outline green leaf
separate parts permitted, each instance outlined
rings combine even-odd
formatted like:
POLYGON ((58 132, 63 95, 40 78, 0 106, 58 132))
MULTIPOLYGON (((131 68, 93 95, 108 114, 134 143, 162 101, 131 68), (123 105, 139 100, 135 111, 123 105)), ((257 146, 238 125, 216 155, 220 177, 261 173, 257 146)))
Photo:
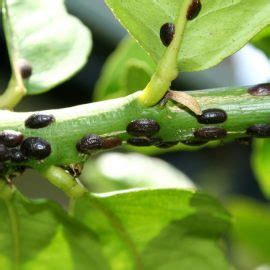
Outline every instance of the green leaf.
POLYGON ((270 27, 267 27, 264 29, 257 35, 255 37, 252 41, 253 46, 254 45, 261 50, 269 57, 270 57, 270 27))
POLYGON ((96 85, 94 96, 95 100, 102 100, 119 97, 127 95, 144 88, 149 81, 152 74, 155 68, 155 64, 145 51, 139 46, 137 42, 130 38, 126 38, 121 42, 117 48, 109 58, 105 64, 103 68, 102 74, 96 85))
POLYGON ((257 202, 243 198, 232 199, 228 206, 234 218, 234 223, 231 240, 232 244, 232 254, 238 266, 242 269, 253 269, 261 264, 266 264, 270 265, 270 234, 269 230, 270 226, 270 205, 257 202))
POLYGON ((31 201, 24 198, 19 194, 15 192, 9 200, 5 199, 0 199, 0 214, 1 218, 0 227, 0 261, 1 269, 9 270, 27 270, 38 269, 42 270, 53 269, 77 270, 96 269, 108 269, 106 261, 102 254, 97 236, 92 231, 68 216, 61 208, 52 202, 44 201, 31 201))
MULTIPOLYGON (((180 71, 195 71, 207 69, 217 64, 230 55, 237 51, 266 26, 270 24, 270 0, 260 0, 256 1, 252 0, 201 0, 202 5, 202 9, 198 17, 194 21, 189 21, 187 27, 179 55, 179 67, 180 71)), ((123 25, 139 42, 150 54, 155 61, 159 61, 166 48, 162 44, 159 37, 160 27, 165 23, 175 21, 183 1, 175 0, 168 1, 166 0, 143 0, 139 1, 127 0, 105 0, 107 4, 123 25)))
POLYGON ((29 95, 42 93, 49 90, 70 77, 82 67, 86 63, 91 47, 91 39, 89 30, 77 19, 67 13, 64 4, 64 0, 12 0, 3 0, 3 21, 7 43, 13 70, 13 75, 19 81, 18 68, 18 60, 23 59, 28 61, 32 67, 33 73, 29 79, 23 81, 24 86, 29 95))
POLYGON ((269 167, 270 161, 270 140, 268 139, 257 139, 254 144, 253 152, 252 157, 252 163, 255 175, 265 196, 270 199, 270 165, 269 167))
POLYGON ((194 188, 194 186, 189 178, 181 172, 161 159, 149 157, 140 154, 132 153, 125 154, 123 153, 106 153, 89 160, 85 165, 81 178, 85 184, 91 186, 91 190, 95 192, 105 192, 118 189, 123 189, 143 187, 167 188, 171 187, 184 188, 194 188))
POLYGON ((189 269, 228 269, 229 267, 224 255, 218 244, 221 235, 225 234, 230 225, 230 217, 226 211, 217 201, 206 195, 189 191, 174 189, 140 190, 110 193, 95 196, 87 195, 75 203, 75 217, 97 233, 100 237, 103 244, 104 252, 110 260, 112 269, 150 269, 166 269, 175 270, 180 269, 184 270, 189 269))

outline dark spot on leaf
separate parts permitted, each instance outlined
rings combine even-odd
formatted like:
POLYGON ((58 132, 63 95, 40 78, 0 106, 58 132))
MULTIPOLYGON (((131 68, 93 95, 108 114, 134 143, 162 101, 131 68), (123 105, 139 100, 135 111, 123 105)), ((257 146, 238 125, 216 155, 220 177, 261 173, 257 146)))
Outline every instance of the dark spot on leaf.
POLYGON ((199 14, 201 10, 202 7, 201 2, 200 0, 193 0, 190 6, 189 7, 187 14, 187 18, 188 20, 192 20, 196 18, 199 14))
POLYGON ((152 146, 153 144, 153 143, 150 138, 144 137, 133 137, 135 138, 131 138, 127 140, 127 143, 134 146, 152 146))
POLYGON ((175 33, 175 25, 172 23, 165 23, 160 29, 160 38, 164 46, 168 47, 172 41, 174 37, 175 33))
POLYGON ((24 59, 20 59, 18 62, 19 69, 21 76, 23 79, 27 79, 31 77, 32 73, 32 67, 30 63, 26 60, 24 59))

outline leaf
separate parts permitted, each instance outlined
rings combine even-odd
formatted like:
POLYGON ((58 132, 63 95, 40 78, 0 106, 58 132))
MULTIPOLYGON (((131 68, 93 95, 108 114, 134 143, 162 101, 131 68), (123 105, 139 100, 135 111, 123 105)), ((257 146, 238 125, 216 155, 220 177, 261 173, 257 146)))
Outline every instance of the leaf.
MULTIPOLYGON (((202 5, 202 9, 198 17, 194 21, 189 21, 187 27, 181 49, 179 55, 179 70, 184 71, 195 71, 207 69, 217 64, 237 51, 266 26, 270 24, 270 0, 201 0, 202 5)), ((106 0, 107 5, 109 6, 115 15, 123 25, 151 56, 157 63, 166 49, 162 44, 159 37, 160 27, 165 23, 175 21, 183 1, 175 0, 142 0, 138 1, 128 0, 106 0)))
POLYGON ((81 178, 83 182, 90 186, 92 191, 99 192, 105 192, 118 189, 123 189, 143 187, 167 188, 171 187, 184 188, 194 188, 194 186, 190 179, 180 171, 170 165, 161 159, 148 157, 140 154, 132 153, 125 154, 123 153, 106 153, 94 159, 90 159, 85 165, 81 178))
POLYGON ((94 96, 95 100, 102 100, 119 97, 127 95, 144 88, 149 81, 151 76, 154 71, 155 65, 151 58, 147 54, 138 44, 137 42, 129 38, 125 38, 109 58, 103 67, 102 74, 97 83, 95 89, 94 96))
POLYGON ((270 140, 268 139, 259 139, 255 140, 252 157, 252 163, 254 172, 262 190, 264 194, 267 198, 270 198, 270 165, 269 167, 270 161, 270 140))
POLYGON ((270 247, 270 234, 269 230, 270 226, 270 215, 269 204, 264 204, 245 198, 236 198, 231 200, 228 206, 234 218, 234 223, 231 240, 232 242, 232 254, 238 265, 242 267, 241 269, 255 269, 255 267, 261 264, 266 264, 270 265, 270 255, 269 251, 270 247))
MULTIPOLYGON (((86 63, 91 46, 91 39, 89 30, 77 19, 67 13, 64 4, 64 0, 11 0, 3 0, 3 21, 7 43, 12 64, 13 73, 18 73, 18 60, 25 59, 32 67, 32 76, 27 80, 22 81, 29 95, 42 93, 49 90, 59 84, 73 75, 86 63)), ((18 75, 12 74, 19 80, 18 75)))
POLYGON ((75 217, 97 233, 101 238, 103 244, 104 252, 110 260, 112 269, 150 269, 180 269, 184 270, 189 269, 228 269, 229 267, 224 255, 217 242, 230 226, 230 217, 224 208, 215 200, 206 195, 199 193, 177 189, 156 189, 151 190, 136 190, 125 192, 119 192, 103 194, 96 196, 87 195, 75 203, 75 217), (200 264, 200 268, 195 268, 200 264))
POLYGON ((87 228, 68 216, 59 206, 47 201, 31 201, 24 198, 19 194, 15 193, 10 200, 0 199, 0 214, 1 218, 0 227, 0 261, 1 269, 9 270, 25 270, 38 269, 42 270, 53 269, 81 270, 88 269, 108 269, 106 261, 101 252, 97 237, 87 228))
POLYGON ((257 35, 255 37, 252 41, 252 44, 256 46, 257 48, 261 50, 269 57, 270 57, 270 27, 267 27, 264 29, 257 35))

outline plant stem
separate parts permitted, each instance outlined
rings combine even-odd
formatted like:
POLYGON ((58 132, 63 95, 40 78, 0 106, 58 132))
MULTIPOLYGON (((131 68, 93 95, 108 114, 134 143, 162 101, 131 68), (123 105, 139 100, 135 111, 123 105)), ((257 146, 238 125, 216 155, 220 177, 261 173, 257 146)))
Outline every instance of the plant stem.
MULTIPOLYGON (((96 134, 104 137, 111 136, 115 136, 125 141, 131 137, 126 131, 127 126, 133 119, 152 119, 157 121, 160 125, 161 129, 155 136, 165 142, 194 140, 194 131, 199 128, 209 126, 198 122, 196 116, 189 111, 169 101, 165 106, 158 105, 151 107, 146 107, 138 101, 138 97, 142 92, 137 92, 129 96, 122 98, 83 105, 63 109, 43 111, 41 113, 54 115, 56 121, 48 127, 39 129, 29 129, 24 126, 24 122, 33 112, 24 113, 12 112, 4 110, 0 112, 0 130, 10 129, 22 132, 25 137, 40 137, 46 140, 51 144, 52 152, 50 156, 43 161, 30 161, 24 164, 31 167, 40 169, 47 168, 51 165, 57 166, 75 164, 83 162, 88 156, 78 153, 76 145, 80 139, 88 134, 96 134)), ((248 94, 246 86, 239 88, 229 88, 195 91, 187 92, 198 101, 201 106, 202 110, 210 108, 219 108, 224 110, 228 114, 228 119, 223 123, 214 125, 226 129, 228 135, 221 142, 228 142, 238 138, 245 137, 247 128, 255 124, 265 123, 270 124, 270 96, 265 96, 259 97, 248 94)))
POLYGON ((66 195, 72 199, 75 199, 81 197, 86 191, 87 193, 87 189, 85 188, 79 183, 68 173, 63 169, 55 166, 50 166, 47 168, 43 168, 40 172, 43 176, 47 178, 51 183, 66 193, 66 195))
POLYGON ((179 15, 175 23, 175 34, 173 39, 170 45, 166 50, 163 56, 159 62, 157 68, 150 81, 146 87, 143 91, 139 98, 140 102, 146 106, 152 106, 158 103, 164 96, 170 87, 172 81, 177 78, 178 72, 178 56, 182 41, 187 21, 187 12, 188 8, 191 3, 191 0, 184 0, 180 10, 179 15))

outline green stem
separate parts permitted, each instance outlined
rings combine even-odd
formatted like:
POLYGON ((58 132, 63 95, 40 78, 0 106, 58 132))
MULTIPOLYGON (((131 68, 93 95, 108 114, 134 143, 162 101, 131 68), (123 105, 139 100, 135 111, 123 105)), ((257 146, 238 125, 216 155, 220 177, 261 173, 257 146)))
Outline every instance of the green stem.
POLYGON ((75 199, 81 197, 86 191, 87 193, 87 189, 85 188, 79 183, 68 173, 63 169, 55 166, 49 166, 51 167, 41 169, 40 172, 43 176, 47 178, 51 183, 66 193, 66 195, 72 199, 75 199))
MULTIPOLYGON (((32 113, 22 113, 6 111, 0 111, 0 130, 10 129, 22 132, 25 137, 33 136, 42 138, 48 141, 51 145, 52 151, 51 155, 42 162, 36 161, 29 161, 24 164, 34 168, 46 168, 52 165, 57 166, 75 164, 82 162, 88 157, 77 152, 76 145, 80 139, 88 134, 97 134, 103 137, 111 136, 115 136, 125 141, 131 137, 126 131, 127 126, 133 119, 154 119, 160 124, 161 130, 154 136, 166 141, 182 141, 194 139, 194 131, 199 128, 207 126, 199 123, 193 113, 170 102, 163 106, 146 107, 137 101, 142 92, 138 92, 126 97, 68 108, 56 110, 42 111, 41 113, 54 115, 56 120, 53 124, 45 128, 37 129, 29 129, 24 126, 24 122, 32 113)), ((223 128, 227 130, 227 137, 222 142, 228 142, 238 138, 246 136, 246 129, 255 124, 266 123, 270 123, 270 96, 257 97, 248 94, 246 86, 238 88, 227 88, 187 92, 198 101, 201 106, 202 110, 209 108, 219 108, 225 110, 229 118, 223 123, 215 125, 223 128)))
POLYGON ((15 79, 11 79, 9 83, 8 87, 5 91, 0 97, 0 108, 7 109, 13 109, 21 100, 24 97, 26 93, 26 91, 24 87, 20 86, 15 79))
POLYGON ((143 91, 139 98, 140 102, 146 106, 152 106, 158 103, 164 96, 170 87, 172 81, 177 78, 179 72, 178 69, 178 56, 182 41, 187 21, 187 10, 191 3, 191 0, 184 0, 180 10, 179 15, 175 23, 175 34, 173 39, 170 45, 165 52, 163 56, 159 62, 157 68, 150 81, 146 87, 143 91))

